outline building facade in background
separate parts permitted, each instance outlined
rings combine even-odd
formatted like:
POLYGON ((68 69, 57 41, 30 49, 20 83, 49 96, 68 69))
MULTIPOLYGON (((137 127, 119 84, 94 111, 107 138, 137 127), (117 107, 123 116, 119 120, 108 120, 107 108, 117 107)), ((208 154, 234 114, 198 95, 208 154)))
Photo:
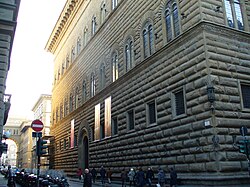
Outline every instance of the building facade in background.
POLYGON ((46 45, 46 49, 54 54, 54 81, 52 97, 52 124, 51 131, 54 138, 54 157, 52 161, 55 169, 63 169, 68 175, 75 175, 76 168, 99 168, 103 166, 112 170, 115 176, 119 177, 123 167, 128 171, 132 167, 140 167, 144 170, 151 166, 155 171, 160 167, 167 171, 171 167, 175 168, 181 183, 200 184, 239 184, 249 181, 248 172, 248 165, 246 155, 239 153, 237 142, 241 137, 239 129, 243 126, 250 128, 250 21, 250 6, 249 1, 241 0, 192 0, 188 1, 178 0, 105 0, 101 1, 93 0, 68 0, 46 45))
MULTIPOLYGON (((46 94, 42 94, 32 109, 32 110, 34 113, 34 119, 38 119, 43 122, 44 127, 42 131, 42 138, 47 141, 48 145, 50 142, 50 138, 51 138, 50 134, 51 114, 51 95, 46 94)), ((33 145, 33 151, 32 156, 33 154, 32 161, 32 168, 36 168, 37 159, 36 148, 36 142, 34 138, 33 145)), ((46 169, 50 168, 49 159, 49 157, 47 156, 45 157, 41 157, 41 169, 46 169)))
POLYGON ((19 9, 20 1, 21 0, 1 0, 0 3, 0 58, 0 155, 1 157, 3 147, 1 142, 3 134, 3 127, 7 121, 9 109, 10 109, 11 95, 9 94, 5 94, 6 84, 7 75, 10 67, 10 60, 12 48, 17 22, 16 23, 19 9))

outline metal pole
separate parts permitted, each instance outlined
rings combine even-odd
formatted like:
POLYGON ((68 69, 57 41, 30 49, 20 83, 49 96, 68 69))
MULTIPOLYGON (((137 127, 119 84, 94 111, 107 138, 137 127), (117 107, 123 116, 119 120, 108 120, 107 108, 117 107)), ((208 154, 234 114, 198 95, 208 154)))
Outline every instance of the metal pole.
MULTIPOLYGON (((38 153, 37 158, 38 158, 37 163, 37 187, 39 187, 39 182, 40 168, 40 156, 38 153)), ((38 137, 38 141, 40 141, 40 137, 38 137)), ((36 147, 38 148, 38 144, 36 147)))

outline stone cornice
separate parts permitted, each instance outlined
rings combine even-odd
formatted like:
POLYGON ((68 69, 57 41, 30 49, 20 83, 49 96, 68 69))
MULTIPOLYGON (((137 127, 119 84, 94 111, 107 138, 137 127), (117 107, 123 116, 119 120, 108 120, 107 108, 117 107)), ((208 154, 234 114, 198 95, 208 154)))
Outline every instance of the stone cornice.
POLYGON ((75 15, 77 11, 80 6, 85 0, 67 0, 67 1, 59 17, 49 38, 45 47, 45 49, 49 52, 54 53, 56 48, 56 47, 62 38, 67 29, 75 15))

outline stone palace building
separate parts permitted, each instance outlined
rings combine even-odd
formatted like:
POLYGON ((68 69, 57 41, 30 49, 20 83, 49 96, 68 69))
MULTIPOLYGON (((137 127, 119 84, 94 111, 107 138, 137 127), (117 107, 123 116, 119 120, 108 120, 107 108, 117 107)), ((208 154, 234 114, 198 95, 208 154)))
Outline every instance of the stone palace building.
POLYGON ((95 168, 99 169, 102 165, 106 168, 111 168, 114 177, 120 177, 120 172, 124 169, 128 171, 131 167, 136 168, 140 167, 144 170, 151 166, 156 173, 160 166, 167 172, 170 167, 174 167, 182 184, 209 184, 213 185, 228 184, 241 184, 249 181, 247 156, 239 152, 238 141, 243 138, 239 129, 243 126, 250 128, 250 2, 246 0, 112 0, 67 0, 65 5, 49 38, 45 48, 54 55, 54 79, 52 95, 52 125, 51 132, 53 137, 50 161, 55 169, 62 169, 69 175, 76 175, 77 168, 95 168))

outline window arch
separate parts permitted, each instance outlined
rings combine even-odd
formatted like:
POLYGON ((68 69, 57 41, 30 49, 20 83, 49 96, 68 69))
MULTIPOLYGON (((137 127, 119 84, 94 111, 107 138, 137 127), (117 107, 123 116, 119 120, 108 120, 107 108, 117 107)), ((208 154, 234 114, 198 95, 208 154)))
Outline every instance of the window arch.
POLYGON ((146 58, 150 56, 153 52, 154 48, 154 44, 153 33, 153 28, 152 24, 148 21, 145 25, 143 31, 142 36, 143 34, 143 46, 144 58, 146 58))
POLYGON ((69 60, 69 55, 67 55, 65 65, 67 66, 65 68, 67 69, 69 66, 70 61, 69 60))
POLYGON ((88 40, 88 29, 86 28, 85 27, 84 32, 83 38, 84 46, 88 45, 87 44, 88 40))
POLYGON ((224 3, 225 3, 226 17, 228 26, 234 28, 241 30, 244 30, 243 16, 242 13, 240 0, 225 0, 224 3))
POLYGON ((179 19, 179 15, 177 5, 175 2, 172 7, 173 17, 173 23, 174 35, 175 37, 179 35, 180 33, 179 19))
POLYGON ((87 99, 87 91, 86 86, 86 82, 84 79, 82 86, 82 102, 85 102, 87 99))
POLYGON ((77 109, 79 104, 79 98, 80 100, 79 95, 79 89, 80 88, 76 87, 75 94, 75 109, 77 109))
POLYGON ((166 5, 164 15, 165 13, 165 20, 166 30, 166 34, 167 42, 171 41, 172 39, 180 34, 180 28, 179 13, 177 5, 177 3, 173 1, 168 1, 168 3, 166 5))
POLYGON ((77 54, 80 54, 81 48, 81 44, 82 46, 81 42, 81 38, 79 37, 77 41, 77 54))
POLYGON ((107 13, 105 2, 102 2, 101 9, 100 17, 101 19, 100 18, 101 24, 105 21, 106 15, 106 11, 107 13))
POLYGON ((69 100, 69 112, 72 112, 73 110, 73 94, 71 92, 69 100))
POLYGON ((59 109, 60 108, 56 107, 56 124, 59 120, 59 109))
POLYGON ((118 60, 118 52, 116 51, 115 50, 112 54, 112 80, 113 82, 117 80, 119 75, 118 74, 118 67, 119 69, 118 60))
POLYGON ((94 73, 91 73, 90 82, 90 97, 93 97, 95 94, 95 77, 94 73))
POLYGON ((69 99, 65 98, 64 103, 64 118, 68 113, 68 100, 69 99))
POLYGON ((60 106, 60 120, 62 120, 63 116, 63 103, 61 103, 60 106))
POLYGON ((97 25, 96 21, 96 17, 94 16, 93 15, 92 22, 92 35, 94 35, 96 31, 96 25, 97 25))
POLYGON ((71 62, 72 64, 76 56, 75 55, 75 47, 72 47, 71 52, 71 62))
POLYGON ((100 67, 100 89, 104 88, 106 83, 105 67, 104 63, 103 62, 100 67))
POLYGON ((126 72, 130 70, 134 65, 133 62, 134 64, 134 46, 133 41, 131 36, 126 40, 125 49, 125 58, 126 68, 126 72))

